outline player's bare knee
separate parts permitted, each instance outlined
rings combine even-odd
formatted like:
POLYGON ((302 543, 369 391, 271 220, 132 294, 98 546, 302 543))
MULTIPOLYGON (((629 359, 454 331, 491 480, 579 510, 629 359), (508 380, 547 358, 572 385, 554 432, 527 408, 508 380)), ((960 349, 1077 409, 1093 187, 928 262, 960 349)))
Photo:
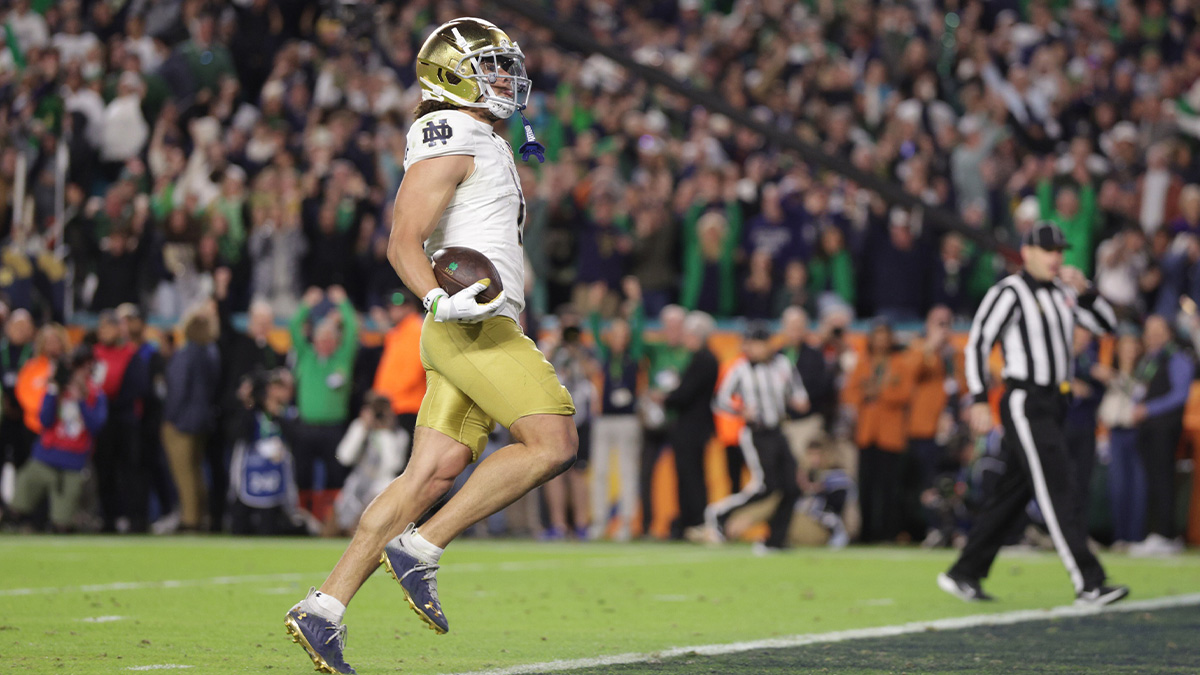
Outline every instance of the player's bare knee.
POLYGON ((421 496, 420 506, 425 509, 449 492, 458 476, 466 469, 470 462, 470 451, 463 452, 448 452, 439 456, 435 464, 431 466, 422 481, 418 483, 421 496))
POLYGON ((453 486, 455 480, 451 479, 434 478, 421 486, 419 507, 423 510, 430 507, 448 493, 453 486))
MULTIPOLYGON (((366 537, 373 540, 384 540, 389 538, 393 515, 393 510, 381 507, 379 508, 368 508, 363 514, 355 530, 355 537, 366 537)), ((378 499, 371 504, 376 507, 378 499)))
POLYGON ((435 500, 440 498, 451 489, 456 479, 465 467, 457 468, 451 466, 447 466, 433 475, 425 484, 426 493, 430 495, 435 500))
POLYGON ((445 453, 438 461, 431 479, 435 482, 448 482, 452 484, 457 477, 469 466, 471 459, 471 455, 468 449, 463 452, 445 453))
POLYGON ((577 461, 577 455, 573 454, 568 458, 552 469, 552 474, 551 478, 556 477, 568 471, 577 461))
POLYGON ((544 462, 549 477, 556 476, 568 470, 576 461, 578 446, 578 437, 576 428, 571 417, 562 416, 557 423, 543 424, 536 436, 525 441, 526 445, 531 447, 544 462))

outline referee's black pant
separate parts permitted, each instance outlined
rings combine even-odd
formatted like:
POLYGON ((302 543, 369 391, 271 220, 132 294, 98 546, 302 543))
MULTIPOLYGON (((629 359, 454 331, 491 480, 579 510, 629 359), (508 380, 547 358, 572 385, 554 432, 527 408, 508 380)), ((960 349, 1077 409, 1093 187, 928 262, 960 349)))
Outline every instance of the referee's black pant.
POLYGON ((705 515, 710 524, 718 523, 723 528, 724 523, 734 510, 765 499, 776 492, 780 493, 780 501, 768 519, 769 533, 764 545, 774 548, 784 548, 787 544, 787 537, 797 501, 802 497, 797 481, 798 465, 787 443, 787 439, 778 427, 756 427, 746 426, 739 436, 740 445, 746 464, 750 471, 750 482, 739 491, 707 507, 705 515))
POLYGON ((686 425, 676 422, 669 436, 674 454, 678 486, 679 514, 678 518, 672 526, 671 538, 678 539, 683 537, 684 529, 703 525, 707 493, 704 472, 704 458, 706 447, 713 434, 712 428, 693 425, 686 425))
POLYGON ((1001 399, 1000 409, 1004 432, 1000 453, 1007 467, 983 505, 969 533, 967 544, 950 572, 952 576, 973 579, 985 578, 1013 523, 1022 513, 1031 497, 1037 499, 1056 549, 1077 592, 1102 585, 1106 573, 1088 547, 1086 528, 1081 520, 1077 500, 1081 492, 1068 453, 1064 430, 1067 397, 1049 389, 1010 388, 1001 399))

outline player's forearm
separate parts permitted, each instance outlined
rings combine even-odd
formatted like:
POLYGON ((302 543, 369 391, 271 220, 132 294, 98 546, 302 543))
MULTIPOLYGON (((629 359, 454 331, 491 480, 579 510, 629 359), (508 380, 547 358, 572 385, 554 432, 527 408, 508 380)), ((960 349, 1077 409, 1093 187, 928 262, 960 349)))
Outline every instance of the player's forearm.
POLYGON ((431 264, 421 243, 403 236, 399 236, 394 232, 389 244, 388 253, 389 261, 404 284, 419 298, 424 298, 430 290, 439 287, 433 273, 431 264))
POLYGON ((409 169, 398 191, 393 208, 392 229, 388 246, 388 259, 406 286, 420 298, 424 298, 431 290, 439 287, 433 274, 430 262, 424 251, 424 242, 432 234, 458 185, 473 171, 473 157, 457 155, 430 159, 418 162, 409 169))

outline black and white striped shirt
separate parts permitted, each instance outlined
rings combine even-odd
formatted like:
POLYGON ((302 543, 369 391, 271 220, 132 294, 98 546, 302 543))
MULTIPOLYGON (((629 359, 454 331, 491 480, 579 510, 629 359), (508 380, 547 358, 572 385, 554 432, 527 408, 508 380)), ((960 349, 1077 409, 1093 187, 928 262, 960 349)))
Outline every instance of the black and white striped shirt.
POLYGON ((1116 317, 1107 301, 1093 291, 1079 295, 1070 287, 1058 281, 1040 282, 1024 271, 1007 277, 991 288, 984 298, 974 318, 965 350, 965 366, 968 389, 978 403, 986 400, 986 377, 989 356, 996 341, 1000 339, 1004 358, 1003 378, 1027 385, 1058 388, 1072 380, 1074 359, 1071 351, 1075 322, 1096 334, 1110 332, 1116 327, 1116 317))
POLYGON ((741 412, 761 426, 776 428, 786 419, 788 407, 808 400, 808 396, 797 370, 784 355, 778 354, 764 363, 753 363, 744 358, 738 361, 727 374, 717 392, 716 405, 718 410, 734 414, 741 412), (736 410, 733 399, 734 395, 741 396, 742 410, 736 410))

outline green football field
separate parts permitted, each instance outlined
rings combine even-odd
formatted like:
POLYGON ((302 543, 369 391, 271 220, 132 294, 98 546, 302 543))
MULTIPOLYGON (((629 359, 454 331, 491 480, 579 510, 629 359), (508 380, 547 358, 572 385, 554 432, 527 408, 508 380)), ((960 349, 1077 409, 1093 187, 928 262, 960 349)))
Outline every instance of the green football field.
MULTIPOLYGON (((742 545, 716 549, 680 544, 548 544, 532 542, 463 540, 447 549, 438 587, 452 631, 436 636, 409 610, 393 580, 377 572, 349 608, 347 659, 360 673, 575 672, 581 673, 998 672, 1048 672, 1195 673, 1200 664, 1200 555, 1165 560, 1136 560, 1116 555, 1103 556, 1112 579, 1134 588, 1124 611, 1098 614, 1059 608, 1073 600, 1066 574, 1054 554, 1003 552, 986 587, 1001 600, 987 605, 961 603, 935 589, 934 576, 952 560, 949 552, 891 548, 852 548, 844 551, 804 550, 759 559, 742 545)), ((346 543, 341 540, 0 536, 0 660, 6 672, 101 673, 189 668, 192 673, 311 673, 309 658, 284 635, 283 613, 313 585, 319 585, 346 543)))

